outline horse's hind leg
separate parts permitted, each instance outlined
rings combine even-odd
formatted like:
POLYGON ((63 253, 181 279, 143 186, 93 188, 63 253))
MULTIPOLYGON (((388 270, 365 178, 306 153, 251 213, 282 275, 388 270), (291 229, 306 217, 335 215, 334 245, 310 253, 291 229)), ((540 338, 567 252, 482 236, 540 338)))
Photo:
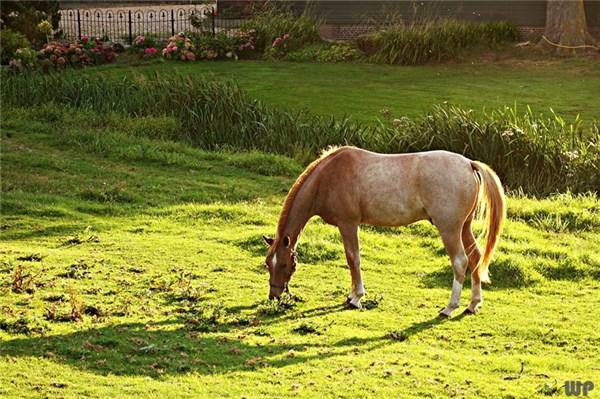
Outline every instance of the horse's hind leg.
POLYGON ((461 294, 468 262, 468 259, 464 249, 461 237, 461 226, 459 227, 455 226, 445 228, 439 228, 445 248, 451 260, 454 276, 451 296, 448 305, 439 314, 444 317, 449 317, 454 310, 459 307, 461 294))
POLYGON ((481 281, 477 270, 476 269, 478 263, 481 257, 481 253, 478 247, 471 228, 471 225, 473 214, 471 214, 464 224, 462 231, 462 242, 469 260, 469 265, 471 272, 471 301, 464 313, 470 314, 477 313, 483 301, 481 286, 481 281))
POLYGON ((358 225, 354 224, 349 224, 347 225, 340 225, 339 228, 343 241, 347 261, 350 269, 352 281, 352 289, 348 297, 347 303, 356 308, 360 308, 361 306, 360 301, 365 292, 362 280, 360 266, 360 258, 358 234, 358 225))

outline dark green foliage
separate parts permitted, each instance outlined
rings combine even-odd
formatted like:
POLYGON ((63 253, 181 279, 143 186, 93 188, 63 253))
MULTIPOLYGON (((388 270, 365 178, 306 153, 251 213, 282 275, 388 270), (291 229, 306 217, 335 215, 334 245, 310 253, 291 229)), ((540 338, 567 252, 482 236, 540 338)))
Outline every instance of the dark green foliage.
POLYGON ((59 7, 59 1, 18 1, 3 1, 0 13, 0 19, 2 22, 2 28, 8 27, 25 35, 29 40, 35 44, 40 44, 46 40, 46 35, 39 31, 37 25, 43 20, 47 20, 51 22, 53 28, 58 28, 60 18, 59 7))
POLYGON ((14 31, 10 29, 0 29, 0 63, 4 65, 8 63, 14 56, 16 50, 30 47, 30 43, 28 39, 22 34, 18 32, 14 31))
POLYGON ((357 40, 358 47, 369 55, 371 61, 377 63, 411 65, 421 64, 429 62, 442 62, 455 59, 461 56, 465 50, 480 48, 493 49, 504 43, 517 41, 518 37, 518 31, 512 23, 506 21, 481 23, 447 20, 433 21, 409 25, 401 23, 394 24, 366 34, 357 40))

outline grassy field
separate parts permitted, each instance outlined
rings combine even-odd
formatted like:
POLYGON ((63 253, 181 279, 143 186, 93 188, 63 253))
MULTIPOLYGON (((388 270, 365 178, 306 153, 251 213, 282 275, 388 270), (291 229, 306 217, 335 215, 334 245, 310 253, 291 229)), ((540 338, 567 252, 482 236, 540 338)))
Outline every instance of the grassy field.
POLYGON ((438 104, 446 101, 471 107, 476 110, 493 109, 507 105, 530 106, 537 112, 547 112, 552 108, 559 114, 573 118, 579 113, 585 120, 600 119, 600 102, 597 95, 600 91, 600 63, 581 60, 565 60, 548 62, 523 61, 500 64, 469 64, 398 68, 393 66, 362 64, 322 64, 258 61, 236 62, 172 63, 155 63, 150 65, 130 67, 115 65, 103 67, 95 70, 118 75, 124 73, 137 74, 142 71, 168 73, 178 71, 184 74, 212 74, 219 78, 233 78, 248 92, 255 97, 272 104, 289 108, 304 109, 320 114, 342 116, 346 115, 361 121, 371 122, 382 117, 381 111, 388 108, 394 117, 408 116, 415 117, 430 109, 432 104, 438 104))
MULTIPOLYGON (((492 285, 484 288, 485 304, 480 315, 439 320, 436 314, 448 301, 453 276, 436 229, 426 222, 399 229, 362 228, 363 274, 367 291, 363 311, 347 310, 342 306, 351 283, 338 231, 314 219, 305 230, 298 249, 299 267, 290 285, 294 296, 281 305, 267 302, 268 274, 263 266, 265 251, 261 236, 273 234, 284 196, 303 166, 288 158, 260 153, 205 152, 179 143, 148 139, 141 134, 157 121, 149 116, 94 115, 73 109, 42 107, 3 109, 1 123, 2 187, 0 233, 0 398, 64 397, 177 398, 202 397, 252 398, 295 397, 403 397, 528 398, 564 397, 564 380, 600 381, 600 337, 595 316, 600 305, 600 203, 596 196, 562 194, 539 200, 515 194, 508 199, 509 219, 491 273, 492 285)), ((390 109, 403 106, 381 75, 373 78, 380 83, 355 93, 347 81, 329 82, 323 95, 318 90, 327 70, 332 77, 353 70, 387 70, 367 65, 325 66, 257 63, 178 64, 176 69, 231 75, 255 95, 289 107, 306 107, 318 113, 343 113, 346 106, 362 111, 356 116, 369 121, 385 103, 385 95, 398 100, 390 109), (291 80, 274 94, 273 86, 283 75, 291 80), (288 68, 315 72, 295 79, 288 68)), ((591 92, 595 82, 565 78, 560 81, 583 95, 551 88, 549 71, 545 82, 526 102, 582 114, 587 118, 599 117, 591 92), (558 96, 564 93, 580 100, 576 105, 558 96)), ((405 107, 415 113, 437 101, 438 93, 451 93, 469 79, 449 67, 389 68, 392 81, 407 73, 424 77, 437 69, 456 79, 430 87, 405 107)), ((513 79, 502 84, 499 74, 495 85, 506 92, 496 100, 503 105, 520 99, 513 79)), ((490 104, 471 86, 459 99, 477 107, 490 104)), ((522 74, 522 81, 537 81, 543 73, 512 70, 507 76, 522 74)), ((597 74, 597 66, 579 66, 581 77, 597 74)), ((121 74, 123 67, 103 67, 103 73, 121 74)), ((505 67, 485 66, 489 78, 505 67)), ((143 68, 168 72, 166 63, 143 68)), ((568 71, 569 64, 539 67, 568 71)), ((470 292, 464 290, 462 304, 466 306, 470 292)))

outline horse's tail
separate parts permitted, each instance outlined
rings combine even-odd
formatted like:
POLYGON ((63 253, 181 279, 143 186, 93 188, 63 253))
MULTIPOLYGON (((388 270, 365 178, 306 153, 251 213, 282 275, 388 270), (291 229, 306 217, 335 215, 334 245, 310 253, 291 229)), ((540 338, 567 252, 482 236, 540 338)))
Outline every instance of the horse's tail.
POLYGON ((479 210, 478 215, 484 222, 484 232, 485 248, 475 269, 480 277, 481 281, 489 283, 488 267, 495 248, 506 217, 506 206, 504 190, 498 177, 494 171, 486 164, 476 161, 471 161, 472 169, 479 175, 480 182, 477 203, 479 210))

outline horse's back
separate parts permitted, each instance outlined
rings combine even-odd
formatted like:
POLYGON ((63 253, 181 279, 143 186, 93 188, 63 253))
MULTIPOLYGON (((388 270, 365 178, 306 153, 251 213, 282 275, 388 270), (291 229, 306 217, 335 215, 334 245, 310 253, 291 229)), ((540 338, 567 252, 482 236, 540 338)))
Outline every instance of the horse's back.
POLYGON ((432 218, 434 214, 449 218, 448 213, 456 212, 458 208, 470 208, 474 202, 476 193, 476 184, 470 160, 461 155, 445 151, 435 151, 401 154, 380 154, 352 147, 345 147, 330 161, 324 174, 323 189, 328 200, 328 208, 337 207, 336 215, 343 211, 353 218, 359 218, 361 223, 395 226, 409 224, 419 220, 432 218))

